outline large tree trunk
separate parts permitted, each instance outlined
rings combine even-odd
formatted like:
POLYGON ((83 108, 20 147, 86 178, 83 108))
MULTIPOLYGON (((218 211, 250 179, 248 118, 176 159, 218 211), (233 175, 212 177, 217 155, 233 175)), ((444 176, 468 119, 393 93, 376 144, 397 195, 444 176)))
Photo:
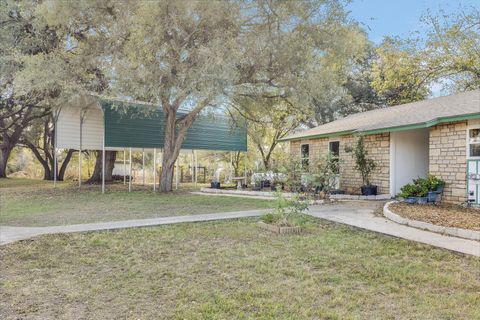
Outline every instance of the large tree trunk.
POLYGON ((169 163, 171 163, 170 158, 171 160, 171 156, 167 158, 164 152, 162 163, 162 168, 160 176, 159 187, 159 191, 162 192, 167 192, 172 191, 173 178, 174 172, 174 166, 170 166, 169 163))
MULTIPOLYGON (((113 179, 112 175, 115 161, 116 161, 116 151, 105 151, 105 181, 108 182, 112 181, 113 179)), ((94 170, 91 177, 86 182, 91 184, 98 183, 102 181, 102 151, 98 151, 97 154, 94 170)))
POLYGON ((181 119, 177 120, 176 113, 176 108, 164 108, 165 116, 165 134, 163 155, 162 164, 162 170, 160 175, 159 188, 159 192, 168 192, 172 191, 173 176, 175 163, 178 157, 184 140, 188 130, 193 123, 197 115, 202 109, 206 105, 205 101, 201 106, 198 106, 186 116, 181 119))
POLYGON ((172 191, 173 176, 174 170, 174 165, 179 153, 179 147, 177 152, 175 152, 175 147, 176 141, 175 136, 176 112, 171 111, 166 113, 165 132, 164 147, 162 161, 162 169, 160 174, 159 187, 159 192, 168 192, 172 191))
POLYGON ((13 146, 7 145, 3 145, 1 149, 0 147, 0 178, 5 178, 7 177, 6 170, 7 166, 7 162, 9 158, 10 154, 13 149, 13 146))
MULTIPOLYGON (((65 158, 62 162, 60 169, 57 176, 58 180, 63 181, 64 179, 65 173, 69 163, 75 150, 73 149, 69 149, 65 158)), ((58 171, 58 168, 57 169, 58 171)))
MULTIPOLYGON (((36 146, 29 142, 24 142, 27 146, 33 153, 37 159, 43 167, 44 171, 44 175, 43 180, 54 180, 54 159, 52 154, 47 150, 44 151, 44 158, 36 146)), ((57 163, 57 181, 64 181, 64 178, 66 170, 75 150, 73 149, 69 149, 64 160, 60 163, 57 163)))
POLYGON ((177 101, 171 106, 165 98, 162 102, 162 106, 165 116, 165 133, 162 166, 162 170, 160 175, 159 188, 159 192, 168 192, 172 191, 174 165, 177 159, 188 130, 192 125, 198 114, 209 102, 209 98, 208 98, 201 102, 191 111, 186 115, 178 119, 177 118, 177 110, 179 107, 182 100, 177 99, 177 101))
POLYGON ((239 151, 234 154, 232 164, 234 171, 234 176, 237 177, 239 176, 239 170, 241 158, 241 152, 239 151))

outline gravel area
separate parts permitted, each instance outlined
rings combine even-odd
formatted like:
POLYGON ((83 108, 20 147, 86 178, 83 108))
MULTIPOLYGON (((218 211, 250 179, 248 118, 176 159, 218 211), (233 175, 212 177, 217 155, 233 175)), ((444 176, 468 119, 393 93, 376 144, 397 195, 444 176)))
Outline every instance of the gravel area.
POLYGON ((473 230, 480 231, 480 209, 465 208, 453 205, 424 205, 400 203, 394 203, 389 207, 392 212, 409 219, 431 223, 437 225, 449 227, 454 227, 473 230))

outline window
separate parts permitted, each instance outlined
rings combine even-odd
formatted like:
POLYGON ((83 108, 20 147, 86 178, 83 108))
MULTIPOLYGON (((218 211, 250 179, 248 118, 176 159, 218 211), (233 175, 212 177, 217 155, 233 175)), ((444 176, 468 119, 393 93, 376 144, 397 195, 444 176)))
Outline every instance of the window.
POLYGON ((330 142, 329 143, 329 151, 331 154, 333 158, 332 161, 333 167, 334 165, 333 171, 338 174, 339 174, 339 158, 340 146, 340 142, 338 141, 332 141, 330 142))
POLYGON ((301 160, 302 166, 304 169, 308 168, 309 162, 309 144, 305 144, 301 145, 301 160))
POLYGON ((468 144, 467 149, 469 157, 480 157, 480 128, 472 128, 474 129, 469 129, 468 138, 468 144))

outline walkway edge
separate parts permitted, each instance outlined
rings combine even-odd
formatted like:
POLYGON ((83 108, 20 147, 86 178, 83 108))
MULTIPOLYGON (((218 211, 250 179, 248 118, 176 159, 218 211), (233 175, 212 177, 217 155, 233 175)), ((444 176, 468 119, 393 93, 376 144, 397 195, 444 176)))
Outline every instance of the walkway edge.
POLYGON ((430 223, 404 218, 391 211, 388 206, 399 201, 390 201, 385 204, 383 209, 383 213, 385 217, 397 223, 405 225, 446 235, 463 238, 467 239, 472 240, 480 241, 480 232, 478 231, 452 227, 448 227, 436 225, 430 223))
POLYGON ((420 229, 405 225, 399 224, 391 220, 384 217, 375 216, 373 212, 367 213, 361 213, 359 209, 357 212, 344 212, 340 214, 337 212, 331 212, 310 211, 308 214, 315 217, 329 221, 346 225, 397 238, 399 238, 459 253, 480 257, 480 244, 478 241, 454 237, 420 229))
POLYGON ((18 227, 0 226, 0 245, 11 243, 17 241, 28 239, 36 236, 48 234, 66 233, 83 232, 120 229, 138 227, 143 227, 192 222, 202 222, 253 217, 258 217, 270 209, 263 209, 261 210, 254 210, 205 214, 167 217, 145 219, 131 220, 127 220, 82 224, 60 226, 38 227, 18 227))

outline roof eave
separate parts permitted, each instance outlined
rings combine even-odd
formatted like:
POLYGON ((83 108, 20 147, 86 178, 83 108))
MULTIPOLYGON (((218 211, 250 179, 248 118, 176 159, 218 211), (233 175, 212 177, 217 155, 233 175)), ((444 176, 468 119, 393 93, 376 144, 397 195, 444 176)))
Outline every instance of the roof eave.
POLYGON ((411 130, 431 127, 440 124, 444 123, 462 121, 467 120, 480 119, 480 113, 469 114, 456 116, 438 118, 424 122, 419 123, 400 126, 387 127, 369 130, 350 130, 320 134, 316 134, 297 136, 283 138, 278 140, 280 142, 292 141, 296 141, 306 139, 310 139, 332 137, 351 134, 360 134, 365 135, 378 134, 382 133, 391 132, 411 130))
POLYGON ((438 118, 424 122, 402 126, 388 127, 370 130, 363 130, 358 132, 365 135, 377 134, 381 133, 402 131, 418 129, 423 128, 428 128, 436 125, 445 123, 463 121, 467 120, 480 119, 480 113, 475 113, 473 114, 469 114, 457 116, 445 117, 438 118))
POLYGON ((353 130, 345 130, 347 131, 336 132, 321 134, 316 134, 300 136, 286 137, 278 140, 279 142, 294 141, 306 139, 322 138, 327 137, 331 137, 345 135, 352 134, 356 132, 353 130))

